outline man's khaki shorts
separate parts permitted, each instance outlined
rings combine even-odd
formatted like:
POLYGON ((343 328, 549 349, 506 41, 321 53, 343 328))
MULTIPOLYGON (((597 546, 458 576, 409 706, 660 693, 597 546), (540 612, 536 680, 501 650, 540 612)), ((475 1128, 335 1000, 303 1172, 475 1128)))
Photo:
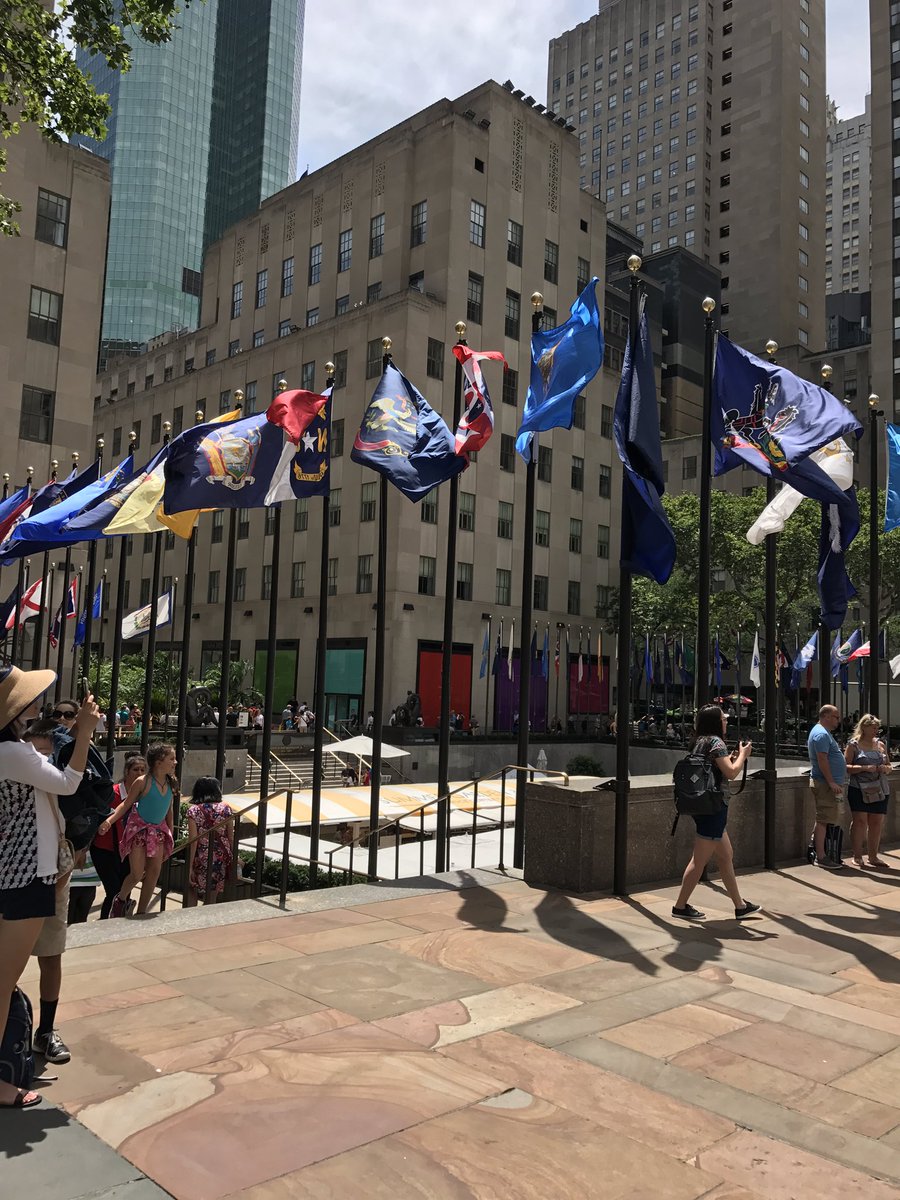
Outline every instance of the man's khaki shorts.
POLYGON ((70 883, 67 879, 66 885, 56 890, 56 912, 54 916, 46 917, 37 941, 32 952, 32 956, 49 957, 62 955, 66 947, 66 942, 70 883))
POLYGON ((843 798, 836 796, 831 787, 824 780, 815 780, 810 778, 810 786, 814 793, 816 812, 816 821, 820 823, 833 824, 840 824, 843 808, 843 798))

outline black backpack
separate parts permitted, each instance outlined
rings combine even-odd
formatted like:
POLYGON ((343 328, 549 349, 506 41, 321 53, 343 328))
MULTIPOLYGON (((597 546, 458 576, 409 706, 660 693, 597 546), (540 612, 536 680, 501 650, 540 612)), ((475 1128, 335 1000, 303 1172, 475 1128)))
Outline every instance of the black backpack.
POLYGON ((683 815, 698 816, 719 814, 725 806, 726 801, 719 774, 715 770, 708 752, 712 739, 702 738, 676 765, 673 771, 674 798, 677 817, 683 815))
MULTIPOLYGON (((825 859, 837 865, 842 866, 843 862, 842 848, 843 844, 843 829, 840 825, 828 823, 826 827, 824 846, 825 859)), ((807 848, 807 860, 811 865, 817 861, 815 846, 815 830, 812 831, 807 848)))
MULTIPOLYGON (((99 826, 116 806, 116 799, 113 782, 105 761, 93 744, 89 747, 87 763, 81 783, 75 793, 69 796, 58 796, 58 805, 66 824, 66 835, 76 851, 86 848, 93 840, 99 826)), ((76 742, 66 734, 63 739, 56 740, 56 747, 53 758, 54 764, 61 769, 68 765, 76 742)))
POLYGON ((35 1078, 35 1066, 32 1043, 33 1016, 31 1003, 27 995, 18 986, 12 994, 8 1013, 0 1042, 0 1080, 19 1088, 30 1088, 35 1078))

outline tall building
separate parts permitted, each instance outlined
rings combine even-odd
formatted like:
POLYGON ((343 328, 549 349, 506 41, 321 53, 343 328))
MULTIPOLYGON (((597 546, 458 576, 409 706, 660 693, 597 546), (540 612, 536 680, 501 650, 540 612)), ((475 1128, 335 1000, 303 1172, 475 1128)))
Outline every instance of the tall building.
POLYGON ((580 140, 580 184, 605 201, 612 219, 635 230, 651 252, 681 244, 722 270, 722 326, 734 340, 758 350, 772 336, 781 344, 813 349, 824 346, 824 217, 818 173, 825 158, 825 0, 764 0, 736 5, 732 0, 600 0, 598 14, 549 43, 548 106, 575 126, 580 140))
POLYGON ((873 0, 870 4, 870 28, 872 83, 871 102, 871 137, 872 159, 871 187, 872 231, 871 271, 872 351, 872 384, 890 420, 896 416, 900 395, 900 218, 898 214, 900 183, 895 177, 896 165, 900 160, 900 131, 895 116, 900 106, 900 63, 892 49, 900 37, 900 4, 894 0, 889 4, 873 0))
MULTIPOLYGON (((97 381, 95 429, 115 455, 123 453, 133 428, 146 458, 159 448, 165 419, 179 432, 196 412, 228 411, 241 387, 248 413, 265 408, 279 379, 305 388, 324 387, 326 360, 336 363, 328 588, 331 599, 326 685, 329 722, 372 707, 378 477, 348 460, 352 441, 381 370, 382 336, 392 337, 394 361, 449 421, 453 407, 455 322, 465 319, 472 348, 503 350, 510 369, 484 364, 495 410, 495 435, 461 478, 455 598, 453 707, 509 730, 517 705, 518 666, 479 678, 482 645, 490 617, 492 644, 502 628, 505 651, 513 628, 518 646, 526 470, 513 449, 530 372, 531 294, 541 291, 548 328, 564 320, 575 297, 593 275, 606 279, 605 206, 579 187, 578 140, 552 118, 491 82, 453 101, 442 100, 274 196, 210 247, 205 261, 200 329, 162 337, 140 358, 120 358, 97 381)), ((574 428, 539 436, 533 598, 538 637, 563 642, 561 674, 534 686, 533 727, 542 729, 547 715, 607 710, 609 669, 599 681, 596 669, 597 635, 607 619, 620 524, 612 414, 625 341, 621 319, 616 333, 608 329, 608 361, 576 407, 574 428), (593 671, 578 683, 578 653, 594 649, 593 671), (566 630, 572 657, 566 672, 566 630)), ((438 489, 415 506, 390 486, 386 621, 390 642, 385 699, 395 705, 416 688, 430 724, 438 711, 447 518, 447 489, 438 489)), ((311 701, 319 592, 321 505, 314 501, 286 505, 282 516, 279 627, 279 703, 292 694, 311 701)), ((272 524, 264 510, 239 513, 233 653, 264 670, 271 570, 272 524)), ((198 539, 191 665, 197 672, 221 655, 225 513, 201 518, 198 539)), ((153 537, 133 539, 126 604, 134 607, 150 598, 153 537)), ((173 543, 165 550, 164 576, 184 576, 184 548, 173 543)), ((613 302, 621 318, 628 301, 621 293, 613 302)))
POLYGON ((871 96, 867 96, 863 114, 838 121, 836 106, 829 101, 827 113, 825 266, 825 285, 827 294, 868 292, 870 284, 871 236, 870 182, 871 172, 871 96))
POLYGON ((33 466, 35 484, 46 483, 54 459, 58 460, 61 476, 69 473, 72 452, 79 452, 84 466, 93 447, 91 398, 100 325, 110 186, 108 164, 70 145, 50 143, 30 124, 11 140, 3 188, 20 202, 19 237, 0 237, 0 370, 4 381, 0 401, 6 444, 0 459, 0 472, 8 474, 13 488, 25 482, 27 466, 33 466))
POLYGON ((169 329, 196 327, 204 246, 219 237, 227 225, 257 210, 259 203, 295 178, 298 128, 304 0, 268 0, 251 6, 234 0, 208 0, 179 12, 179 27, 168 44, 158 47, 133 39, 133 66, 125 76, 109 69, 104 60, 79 51, 78 66, 91 73, 98 91, 109 94, 112 110, 106 138, 101 142, 81 137, 72 140, 111 160, 113 181, 103 325, 104 359, 110 350, 138 351, 153 337, 169 329))

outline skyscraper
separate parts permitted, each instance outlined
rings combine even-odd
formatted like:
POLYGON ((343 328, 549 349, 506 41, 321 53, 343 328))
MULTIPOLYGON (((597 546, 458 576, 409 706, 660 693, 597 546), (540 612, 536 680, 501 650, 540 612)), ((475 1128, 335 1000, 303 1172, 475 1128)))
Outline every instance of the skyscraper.
POLYGON ((871 387, 880 397, 889 421, 895 419, 900 383, 900 224, 897 219, 898 203, 898 182, 894 177, 900 153, 900 131, 897 127, 895 113, 900 94, 900 63, 893 48, 900 37, 900 2, 885 3, 873 0, 870 4, 870 31, 872 78, 871 105, 871 138, 872 160, 871 188, 872 228, 871 286, 872 294, 872 354, 871 387))
POLYGON ((870 253, 871 96, 866 96, 865 113, 839 120, 834 102, 828 104, 826 176, 826 232, 825 253, 826 291, 829 295, 844 292, 860 293, 868 291, 870 284, 870 253))
POLYGON ((256 210, 261 201, 294 180, 297 148, 304 0, 261 0, 251 5, 233 0, 208 0, 179 13, 177 30, 168 44, 158 48, 133 39, 133 66, 125 76, 110 70, 104 60, 79 52, 78 65, 92 74, 98 90, 109 94, 112 110, 107 136, 101 143, 82 137, 73 141, 110 159, 113 181, 102 338, 105 351, 134 351, 166 329, 197 325, 203 250, 231 223, 256 210))
POLYGON ((610 218, 637 232, 650 252, 681 244, 722 270, 721 325, 734 339, 758 350, 768 338, 810 350, 824 345, 824 209, 819 181, 825 154, 825 20, 822 0, 762 0, 738 5, 731 0, 600 0, 598 14, 549 43, 548 106, 575 125, 580 140, 581 185, 606 202, 610 218))

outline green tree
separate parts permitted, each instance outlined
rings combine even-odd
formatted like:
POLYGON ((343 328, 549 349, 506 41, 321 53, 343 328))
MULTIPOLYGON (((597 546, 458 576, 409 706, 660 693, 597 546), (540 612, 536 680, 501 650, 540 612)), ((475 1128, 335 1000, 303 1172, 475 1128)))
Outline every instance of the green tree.
MULTIPOLYGON (((0 0, 0 133, 6 138, 18 132, 23 124, 35 124, 50 140, 59 141, 76 134, 103 138, 110 109, 108 97, 97 92, 91 80, 75 65, 75 47, 103 56, 112 68, 125 73, 131 65, 132 48, 129 39, 136 37, 155 46, 166 43, 176 29, 176 16, 191 0, 128 0, 127 4, 115 4, 110 0, 56 0, 55 6, 43 0, 0 0)), ((21 207, 15 199, 0 194, 0 232, 6 235, 19 233, 14 217, 21 207)), ((0 149, 0 173, 7 169, 7 151, 0 149)))

